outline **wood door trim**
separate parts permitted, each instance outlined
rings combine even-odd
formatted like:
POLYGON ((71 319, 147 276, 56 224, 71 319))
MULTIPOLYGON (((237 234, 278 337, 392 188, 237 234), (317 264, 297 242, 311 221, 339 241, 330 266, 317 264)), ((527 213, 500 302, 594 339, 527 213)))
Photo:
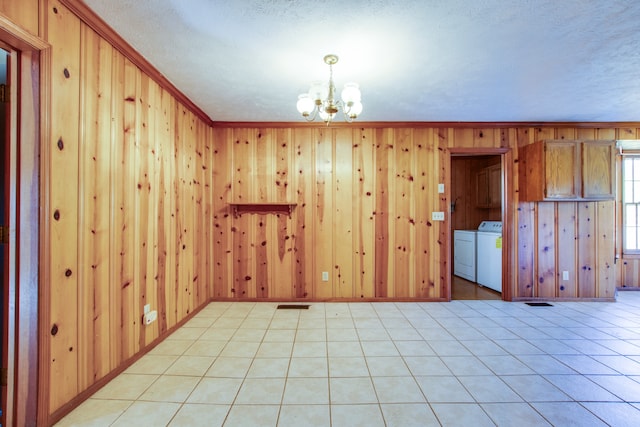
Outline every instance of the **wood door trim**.
POLYGON ((38 37, 29 33, 0 14, 0 39, 14 51, 19 52, 19 86, 14 97, 22 99, 17 110, 20 119, 17 123, 18 143, 20 148, 16 160, 17 174, 12 185, 16 185, 16 206, 20 213, 16 217, 16 265, 15 269, 16 287, 16 325, 14 393, 11 418, 7 425, 46 425, 48 408, 45 397, 48 392, 48 372, 47 341, 40 336, 48 311, 44 289, 39 289, 39 279, 49 272, 46 257, 41 256, 47 248, 42 231, 46 225, 47 194, 45 183, 48 167, 48 136, 50 97, 50 45, 38 37))

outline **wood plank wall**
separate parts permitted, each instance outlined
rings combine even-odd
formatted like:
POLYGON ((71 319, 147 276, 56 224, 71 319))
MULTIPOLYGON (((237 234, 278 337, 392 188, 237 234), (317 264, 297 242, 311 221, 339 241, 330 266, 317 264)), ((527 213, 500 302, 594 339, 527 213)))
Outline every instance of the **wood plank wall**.
POLYGON ((216 233, 213 256, 216 266, 213 285, 213 298, 322 299, 398 298, 446 298, 444 278, 437 260, 446 259, 447 244, 440 238, 444 224, 430 221, 431 211, 445 209, 446 201, 437 194, 438 175, 432 172, 442 169, 447 153, 437 149, 438 138, 435 130, 334 128, 280 128, 214 129, 214 226, 216 233), (247 213, 235 217, 229 203, 247 203, 287 202, 297 204, 290 216, 285 213, 247 213), (322 281, 322 272, 328 273, 329 281, 322 281))
MULTIPOLYGON (((448 211, 449 201, 437 194, 437 184, 444 181, 450 172, 449 149, 510 148, 512 163, 505 165, 506 173, 517 177, 518 147, 542 139, 600 139, 635 138, 638 129, 559 127, 432 128, 420 127, 369 128, 317 127, 264 128, 235 126, 214 129, 214 225, 216 232, 214 251, 216 270, 213 286, 213 298, 320 299, 347 299, 380 298, 445 300, 449 298, 448 283, 447 231, 443 223, 431 221, 431 211, 448 211), (228 203, 264 201, 299 203, 291 215, 258 213, 233 217, 228 203), (293 252, 294 261, 290 264, 282 254, 293 252), (322 272, 329 272, 329 282, 322 281, 322 272), (280 147, 278 156, 264 157, 264 153, 274 153, 280 147), (286 192, 275 190, 284 184, 286 192)), ((509 189, 512 206, 505 209, 505 226, 511 230, 510 257, 516 267, 507 281, 513 298, 613 298, 616 285, 629 275, 631 260, 615 264, 615 202, 579 202, 518 203, 517 181, 509 189), (569 281, 561 280, 562 271, 569 271, 569 281)))
POLYGON ((50 319, 50 354, 45 355, 50 361, 49 377, 49 412, 53 413, 79 394, 122 365, 210 299, 211 254, 210 221, 213 185, 211 171, 211 128, 173 98, 170 94, 62 5, 52 0, 47 10, 47 39, 53 47, 52 63, 51 176, 46 178, 52 213, 49 259, 51 277, 43 278, 49 289, 50 319), (159 312, 158 321, 148 326, 141 323, 144 304, 159 312))

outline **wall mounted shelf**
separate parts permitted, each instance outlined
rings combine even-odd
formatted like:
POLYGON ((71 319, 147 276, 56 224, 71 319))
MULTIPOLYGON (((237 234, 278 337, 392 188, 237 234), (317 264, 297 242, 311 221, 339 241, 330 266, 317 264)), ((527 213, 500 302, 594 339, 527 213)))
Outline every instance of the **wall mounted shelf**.
POLYGON ((284 213, 290 216, 294 208, 297 204, 295 203, 267 202, 245 202, 241 203, 230 203, 229 205, 232 209, 233 214, 236 218, 244 213, 265 214, 265 213, 278 214, 284 213))

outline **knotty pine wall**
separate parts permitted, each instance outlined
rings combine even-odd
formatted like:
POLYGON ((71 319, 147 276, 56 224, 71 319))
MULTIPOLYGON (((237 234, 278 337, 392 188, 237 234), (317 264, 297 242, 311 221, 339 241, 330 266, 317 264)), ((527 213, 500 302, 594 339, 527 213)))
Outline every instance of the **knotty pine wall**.
POLYGON ((511 161, 504 164, 511 204, 504 211, 507 259, 513 267, 506 279, 505 295, 515 298, 614 298, 615 286, 623 280, 625 271, 616 262, 615 202, 564 202, 518 203, 517 148, 540 139, 636 139, 638 129, 591 128, 571 126, 517 127, 381 127, 316 127, 265 128, 229 126, 214 129, 214 298, 321 299, 350 299, 379 298, 448 300, 449 296, 447 251, 450 243, 446 223, 431 221, 431 211, 448 211, 449 201, 437 193, 437 183, 450 181, 450 153, 459 150, 509 149, 511 161), (230 202, 297 202, 293 214, 246 214, 236 217, 231 213, 230 202), (569 271, 570 281, 560 281, 561 271, 569 271), (329 282, 321 282, 322 271, 329 271, 329 282))
POLYGON ((332 128, 215 128, 213 161, 214 179, 214 269, 213 298, 324 299, 397 298, 445 298, 445 284, 441 269, 447 247, 444 224, 430 221, 431 211, 444 209, 446 201, 437 194, 437 182, 444 180, 446 151, 438 149, 440 141, 433 129, 363 129, 356 127, 332 128), (245 214, 235 217, 228 204, 235 202, 289 202, 298 204, 291 214, 245 214), (322 272, 329 272, 329 281, 321 282, 322 272))
POLYGON ((59 2, 51 1, 46 10, 47 28, 46 39, 53 46, 52 65, 50 174, 46 179, 50 213, 48 235, 51 249, 44 254, 51 274, 41 281, 47 290, 48 350, 41 353, 49 362, 48 383, 49 413, 54 413, 68 402, 129 360, 210 299, 211 255, 210 234, 212 190, 211 128, 59 2), (159 312, 158 321, 146 327, 141 321, 145 303, 159 312))

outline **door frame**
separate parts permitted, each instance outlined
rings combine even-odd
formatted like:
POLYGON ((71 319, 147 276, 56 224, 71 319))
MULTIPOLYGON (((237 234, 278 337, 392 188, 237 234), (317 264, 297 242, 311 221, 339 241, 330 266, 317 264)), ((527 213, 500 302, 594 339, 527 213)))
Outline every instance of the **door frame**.
POLYGON ((41 232, 47 217, 47 191, 43 184, 48 176, 48 158, 50 87, 50 68, 51 48, 49 44, 26 31, 0 13, 0 40, 4 46, 9 46, 16 65, 16 75, 12 85, 12 107, 14 115, 11 123, 10 150, 11 170, 9 176, 11 192, 10 218, 14 218, 14 222, 10 224, 9 250, 11 258, 9 272, 8 330, 7 343, 8 359, 6 425, 34 425, 46 424, 46 417, 42 418, 43 405, 39 404, 43 399, 43 384, 37 380, 43 362, 38 355, 46 341, 40 335, 42 316, 39 280, 47 266, 40 261, 47 261, 43 254, 41 232))
MULTIPOLYGON (((501 159, 502 201, 501 213, 503 226, 502 237, 502 301, 512 301, 513 296, 515 255, 514 228, 515 210, 512 199, 513 191, 513 174, 512 170, 513 160, 513 154, 511 148, 456 148, 452 147, 447 150, 447 159, 446 194, 447 200, 451 200, 451 163, 452 157, 465 156, 499 155, 501 159)), ((449 300, 451 300, 452 268, 451 251, 447 251, 447 268, 445 273, 447 278, 449 300)), ((451 226, 448 224, 447 235, 448 248, 452 245, 452 235, 451 226)))

